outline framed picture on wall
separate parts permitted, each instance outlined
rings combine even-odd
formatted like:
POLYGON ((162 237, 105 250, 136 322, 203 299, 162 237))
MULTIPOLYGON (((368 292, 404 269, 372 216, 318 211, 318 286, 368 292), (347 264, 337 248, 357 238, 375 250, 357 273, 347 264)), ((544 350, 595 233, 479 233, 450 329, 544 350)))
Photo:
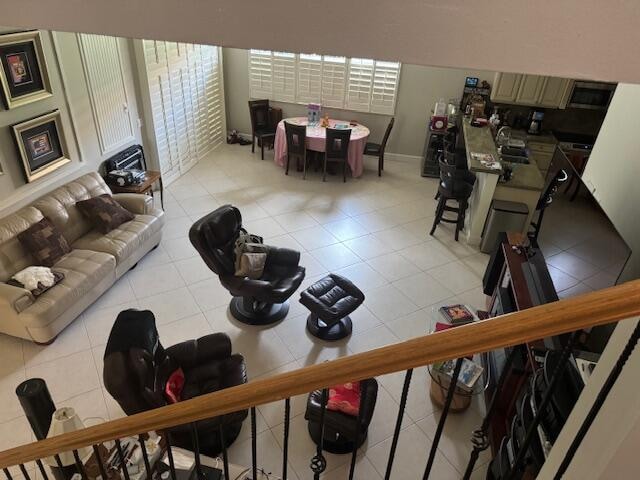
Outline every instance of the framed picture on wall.
POLYGON ((52 93, 39 31, 27 31, 0 35, 0 83, 4 105, 8 110, 49 97, 52 93))
POLYGON ((62 126, 60 112, 56 110, 44 115, 16 124, 12 126, 14 137, 27 182, 32 182, 54 171, 70 162, 67 145, 62 126))

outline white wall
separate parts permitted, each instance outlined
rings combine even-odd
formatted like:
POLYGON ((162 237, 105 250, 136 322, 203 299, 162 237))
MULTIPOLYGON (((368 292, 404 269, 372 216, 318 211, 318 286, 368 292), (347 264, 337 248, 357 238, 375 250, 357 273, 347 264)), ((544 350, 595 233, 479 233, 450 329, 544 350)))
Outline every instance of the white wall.
MULTIPOLYGON (((466 76, 472 76, 492 82, 494 74, 486 71, 451 69, 402 64, 394 127, 386 151, 395 154, 418 156, 422 155, 428 121, 435 102, 442 96, 446 101, 450 98, 460 98, 466 76)), ((248 50, 224 48, 225 93, 227 112, 227 128, 237 130, 242 133, 251 133, 251 128, 247 102, 249 98, 248 63, 248 50)), ((380 143, 391 116, 334 109, 323 109, 333 118, 348 120, 354 119, 370 128, 371 132, 371 141, 380 143)), ((270 103, 282 108, 284 117, 306 116, 306 105, 278 102, 270 103)))
POLYGON ((640 278, 640 223, 638 219, 638 209, 640 205, 640 190, 638 180, 640 176, 640 139, 637 118, 640 107, 640 85, 619 84, 608 110, 583 176, 584 181, 594 189, 593 194, 631 249, 632 255, 623 273, 623 279, 640 278))
POLYGON ((518 0, 471 1, 467 0, 391 2, 387 0, 327 0, 320 2, 293 0, 135 0, 2 0, 2 13, 5 24, 29 28, 100 33, 126 37, 171 40, 239 48, 262 48, 285 51, 301 51, 396 60, 406 63, 553 75, 568 78, 589 78, 614 81, 639 82, 640 78, 636 48, 640 43, 640 12, 635 1, 565 0, 558 2, 541 2, 518 0))
MULTIPOLYGON (((10 110, 0 109, 0 168, 4 173, 0 178, 0 217, 23 206, 56 187, 86 172, 95 171, 103 160, 111 154, 103 155, 99 147, 97 131, 88 96, 88 89, 84 74, 76 34, 41 31, 42 42, 53 92, 53 97, 10 110), (15 147, 10 126, 14 124, 37 116, 55 109, 60 109, 63 127, 67 140, 71 162, 53 173, 31 183, 26 182, 19 157, 15 147)), ((129 40, 119 39, 127 89, 131 94, 129 98, 129 107, 134 123, 135 138, 133 142, 141 143, 141 137, 136 120, 138 116, 135 88, 129 49, 129 40)), ((15 29, 1 28, 0 32, 15 31, 15 29)))

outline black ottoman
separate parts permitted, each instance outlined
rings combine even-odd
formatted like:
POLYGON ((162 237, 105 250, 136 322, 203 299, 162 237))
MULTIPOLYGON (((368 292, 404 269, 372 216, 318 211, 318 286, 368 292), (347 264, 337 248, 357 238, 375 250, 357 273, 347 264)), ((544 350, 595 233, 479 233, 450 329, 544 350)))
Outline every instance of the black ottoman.
MULTIPOLYGON (((323 449, 331 453, 340 454, 349 453, 358 448, 366 441, 368 428, 373 416, 377 398, 378 385, 374 377, 361 381, 361 398, 360 407, 362 415, 358 426, 358 416, 348 415, 339 411, 325 410, 323 445, 323 449), (357 432, 357 445, 356 442, 356 430, 357 432)), ((320 422, 322 399, 322 390, 316 390, 309 395, 305 414, 305 418, 308 422, 308 431, 314 443, 319 444, 322 430, 320 422)))
POLYGON ((352 322, 348 315, 364 302, 365 297, 362 291, 344 277, 334 274, 330 274, 309 287, 301 293, 300 303, 307 307, 311 312, 307 319, 307 328, 310 333, 318 338, 329 341, 339 340, 350 335, 352 331, 352 322))

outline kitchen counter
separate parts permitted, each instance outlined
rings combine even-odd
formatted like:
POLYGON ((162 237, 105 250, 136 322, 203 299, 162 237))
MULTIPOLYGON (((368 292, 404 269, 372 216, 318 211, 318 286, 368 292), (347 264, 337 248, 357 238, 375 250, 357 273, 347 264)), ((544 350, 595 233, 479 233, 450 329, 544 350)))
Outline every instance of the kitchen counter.
MULTIPOLYGON (((471 157, 470 152, 487 154, 491 154, 496 161, 500 161, 493 134, 488 126, 482 127, 471 127, 469 120, 463 119, 462 126, 469 170, 476 173, 476 181, 469 202, 467 214, 465 219, 464 236, 467 243, 473 245, 479 245, 481 240, 484 227, 493 199, 513 201, 524 203, 529 207, 529 214, 524 225, 529 224, 544 185, 544 179, 538 168, 535 153, 531 153, 529 157, 530 164, 508 164, 513 169, 513 175, 509 182, 498 183, 502 169, 496 170, 490 169, 471 157)), ((556 143, 552 135, 542 135, 531 136, 533 141, 556 143)))
POLYGON ((469 170, 473 172, 479 172, 498 175, 502 173, 502 169, 491 169, 483 165, 478 161, 469 156, 471 152, 478 153, 484 153, 491 154, 497 162, 499 157, 492 133, 488 126, 482 127, 472 127, 468 119, 463 119, 462 123, 462 127, 467 155, 467 159, 469 170))
POLYGON ((499 181, 498 185, 511 188, 542 191, 544 184, 544 179, 537 165, 535 157, 535 153, 531 152, 529 156, 529 164, 507 163, 512 168, 513 172, 512 178, 507 182, 503 182, 499 181))

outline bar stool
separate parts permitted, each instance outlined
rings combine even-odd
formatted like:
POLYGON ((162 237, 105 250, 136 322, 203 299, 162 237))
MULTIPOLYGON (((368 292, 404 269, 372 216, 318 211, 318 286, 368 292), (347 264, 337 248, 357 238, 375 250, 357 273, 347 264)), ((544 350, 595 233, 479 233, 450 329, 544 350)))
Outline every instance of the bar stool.
POLYGON ((455 236, 455 240, 458 242, 459 232, 463 229, 468 201, 473 189, 473 185, 458 178, 458 168, 440 159, 440 183, 438 189, 438 194, 439 198, 435 216, 430 235, 434 234, 436 228, 440 222, 452 223, 456 223, 455 236), (443 217, 445 212, 456 212, 456 218, 452 219, 443 217), (458 206, 450 206, 446 203, 451 200, 456 201, 458 206))

